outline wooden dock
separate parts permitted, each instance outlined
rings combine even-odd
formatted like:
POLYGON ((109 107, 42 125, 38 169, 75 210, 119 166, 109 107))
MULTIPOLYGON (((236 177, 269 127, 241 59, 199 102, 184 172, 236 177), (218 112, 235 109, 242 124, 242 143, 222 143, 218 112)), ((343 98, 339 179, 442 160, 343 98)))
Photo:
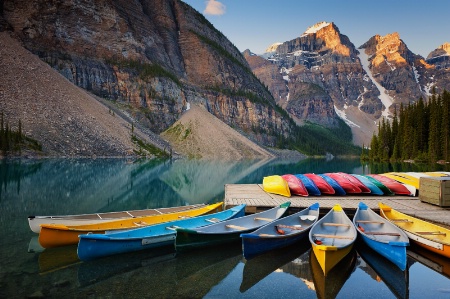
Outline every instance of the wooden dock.
POLYGON ((227 208, 241 204, 247 204, 246 213, 256 213, 278 205, 287 201, 291 201, 291 207, 295 209, 300 209, 305 208, 316 202, 320 203, 321 214, 325 214, 328 211, 336 204, 340 204, 350 217, 354 214, 360 201, 362 201, 368 206, 376 212, 379 212, 378 202, 382 202, 403 213, 419 218, 449 227, 450 227, 450 209, 441 207, 420 201, 418 197, 402 196, 383 196, 359 195, 337 196, 313 196, 309 197, 293 196, 288 198, 283 196, 265 192, 261 184, 226 184, 224 202, 225 208, 227 208))

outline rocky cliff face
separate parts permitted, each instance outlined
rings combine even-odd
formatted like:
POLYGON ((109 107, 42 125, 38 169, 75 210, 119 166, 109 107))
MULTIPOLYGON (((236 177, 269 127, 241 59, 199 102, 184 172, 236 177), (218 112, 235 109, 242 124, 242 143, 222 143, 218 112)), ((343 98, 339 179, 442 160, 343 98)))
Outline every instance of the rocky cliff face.
POLYGON ((245 56, 254 73, 268 86, 277 102, 288 111, 293 118, 301 122, 305 120, 320 124, 329 127, 335 127, 338 123, 338 112, 346 120, 356 113, 362 113, 368 118, 374 120, 381 116, 382 104, 379 98, 379 92, 375 85, 369 80, 359 60, 358 52, 347 36, 341 34, 334 23, 321 22, 309 28, 299 37, 270 48, 275 51, 258 58, 249 55, 245 56), (284 81, 284 87, 281 81, 282 77, 284 81), (264 63, 263 57, 267 57, 264 63))
POLYGON ((413 100, 416 100, 425 95, 421 87, 426 85, 425 78, 420 76, 419 72, 423 72, 423 70, 430 67, 421 57, 412 53, 401 39, 398 33, 394 33, 383 36, 375 35, 359 48, 369 56, 370 70, 373 74, 373 78, 385 89, 388 95, 395 104, 404 103, 408 103, 413 100))
POLYGON ((80 1, 63 0, 50 2, 43 0, 34 1, 32 6, 28 1, 16 0, 2 0, 4 30, 10 28, 25 47, 45 61, 75 84, 97 95, 115 102, 120 107, 128 111, 135 119, 159 134, 177 120, 190 102, 199 103, 224 122, 265 145, 274 145, 276 134, 288 135, 292 126, 276 112, 272 96, 252 73, 246 61, 238 50, 201 15, 183 2, 175 0, 152 0, 134 1, 116 0, 80 1))
POLYGON ((447 42, 442 45, 430 53, 427 57, 426 62, 435 68, 429 68, 429 71, 423 75, 429 78, 428 88, 435 86, 436 92, 440 93, 444 90, 450 90, 450 43, 447 42))
POLYGON ((439 92, 450 88, 449 47, 446 43, 431 53, 426 60, 410 51, 397 33, 381 36, 377 35, 371 38, 357 50, 347 37, 341 34, 334 23, 320 22, 310 27, 299 37, 290 41, 271 45, 268 52, 259 57, 254 55, 244 55, 256 76, 267 85, 277 102, 290 113, 293 118, 299 121, 308 120, 329 127, 336 126, 338 115, 353 129, 354 136, 359 135, 359 144, 370 142, 371 134, 376 129, 375 125, 381 116, 391 116, 395 106, 428 97, 433 87, 439 92), (282 84, 281 77, 286 84, 282 84))
POLYGON ((422 57, 411 52, 406 45, 400 38, 397 32, 383 36, 376 35, 363 44, 360 48, 368 57, 370 71, 374 80, 379 83, 393 104, 390 108, 392 109, 402 103, 407 104, 415 101, 422 97, 426 99, 431 93, 433 86, 438 93, 450 87, 448 80, 450 77, 445 55, 446 51, 444 45, 429 54, 427 60, 422 57))

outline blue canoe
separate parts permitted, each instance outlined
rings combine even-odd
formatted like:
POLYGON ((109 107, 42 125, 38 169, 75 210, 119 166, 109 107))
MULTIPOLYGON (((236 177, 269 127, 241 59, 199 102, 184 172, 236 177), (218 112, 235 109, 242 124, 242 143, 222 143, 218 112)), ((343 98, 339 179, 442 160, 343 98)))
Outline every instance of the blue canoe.
POLYGON ((384 195, 384 192, 377 186, 371 181, 366 177, 362 175, 356 174, 351 174, 355 177, 361 181, 365 186, 369 188, 371 192, 370 194, 373 195, 384 195))
POLYGON ((338 184, 338 182, 329 176, 324 174, 319 174, 328 184, 332 186, 332 187, 335 191, 335 195, 346 195, 346 193, 344 189, 338 184))
POLYGON ((353 218, 353 222, 357 229, 358 233, 366 244, 374 250, 398 266, 402 271, 406 269, 407 263, 407 258, 406 247, 409 246, 409 240, 405 232, 389 221, 374 212, 364 203, 360 202, 353 218))
POLYGON ((320 196, 321 194, 320 190, 318 188, 313 181, 308 177, 303 174, 295 174, 296 177, 300 179, 303 183, 308 192, 309 196, 310 195, 320 196))
POLYGON ((251 233, 241 234, 243 253, 244 257, 248 260, 258 255, 274 249, 285 247, 303 239, 308 237, 309 230, 317 221, 319 217, 319 204, 315 203, 308 208, 304 209, 297 213, 284 217, 265 225, 251 233))
POLYGON ((209 225, 223 221, 244 216, 246 204, 242 204, 221 212, 185 219, 162 223, 134 229, 118 232, 114 232, 102 234, 90 234, 80 235, 77 252, 80 260, 87 261, 106 256, 117 254, 142 250, 174 244, 176 236, 176 229, 181 227, 191 229, 209 225))
POLYGON ((250 233, 267 224, 283 217, 286 214, 291 202, 286 202, 271 209, 242 217, 225 221, 207 226, 194 229, 177 228, 177 233, 175 243, 177 252, 182 251, 190 250, 201 247, 221 245, 226 243, 241 242, 240 235, 244 233, 250 233))

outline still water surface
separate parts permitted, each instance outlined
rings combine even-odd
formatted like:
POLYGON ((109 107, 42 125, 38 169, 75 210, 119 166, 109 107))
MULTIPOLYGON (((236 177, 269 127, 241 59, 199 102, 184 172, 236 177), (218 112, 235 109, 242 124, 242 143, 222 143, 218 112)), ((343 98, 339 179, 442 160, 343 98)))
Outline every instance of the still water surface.
POLYGON ((37 241, 37 236, 30 231, 27 221, 29 215, 75 214, 163 207, 199 203, 210 203, 224 200, 224 184, 243 183, 261 183, 264 176, 275 174, 342 171, 349 173, 377 173, 389 171, 414 171, 449 170, 413 165, 362 165, 359 160, 304 160, 299 162, 279 161, 241 161, 237 162, 185 161, 132 161, 116 159, 76 160, 60 160, 20 161, 0 162, 0 298, 53 297, 78 298, 355 298, 450 298, 450 260, 433 255, 416 248, 410 248, 407 271, 403 272, 358 242, 358 247, 324 279, 308 244, 300 244, 246 261, 238 244, 207 250, 176 254, 171 247, 110 257, 90 262, 79 262, 75 246, 43 250, 37 241))

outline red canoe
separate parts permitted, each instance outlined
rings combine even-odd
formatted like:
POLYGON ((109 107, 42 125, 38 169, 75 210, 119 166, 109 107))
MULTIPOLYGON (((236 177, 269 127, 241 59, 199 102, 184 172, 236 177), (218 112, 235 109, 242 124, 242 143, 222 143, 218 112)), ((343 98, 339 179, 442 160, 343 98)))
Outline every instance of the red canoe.
POLYGON ((335 191, 330 184, 329 184, 320 176, 316 174, 312 173, 306 173, 304 175, 311 179, 318 188, 322 194, 335 194, 335 191))
POLYGON ((286 174, 281 176, 288 184, 291 194, 303 196, 307 196, 309 195, 307 190, 302 181, 295 176, 291 174, 286 174))
POLYGON ((345 192, 349 194, 354 193, 362 193, 361 189, 357 186, 344 177, 338 173, 326 173, 324 174, 334 179, 345 191, 345 192))
POLYGON ((337 174, 339 174, 348 180, 359 188, 360 188, 362 193, 371 193, 371 190, 365 185, 357 178, 350 174, 340 172, 337 174))
POLYGON ((370 176, 380 182, 388 188, 393 192, 398 195, 412 195, 408 188, 406 187, 402 184, 390 178, 381 175, 375 174, 369 174, 366 176, 370 176))

